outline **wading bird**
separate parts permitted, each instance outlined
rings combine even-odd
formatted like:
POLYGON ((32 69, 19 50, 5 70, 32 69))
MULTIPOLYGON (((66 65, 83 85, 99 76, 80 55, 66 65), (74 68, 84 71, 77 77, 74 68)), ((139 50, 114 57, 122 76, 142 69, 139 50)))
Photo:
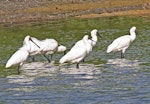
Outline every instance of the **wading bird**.
POLYGON ((26 36, 24 40, 26 43, 27 44, 25 44, 14 53, 7 62, 5 68, 9 68, 9 67, 17 65, 18 67, 18 75, 20 73, 19 68, 23 63, 24 62, 26 61, 29 55, 30 49, 31 49, 31 45, 30 42, 33 42, 36 47, 39 47, 31 38, 30 36, 26 36))
POLYGON ((136 32, 135 34, 136 28, 134 25, 130 30, 130 35, 128 35, 122 36, 116 39, 109 45, 107 49, 107 53, 121 51, 121 58, 124 58, 124 55, 126 50, 135 39, 136 37, 136 32))
POLYGON ((82 40, 78 41, 71 49, 71 50, 62 57, 59 62, 61 64, 66 63, 64 62, 71 63, 77 63, 76 68, 79 68, 79 63, 85 58, 87 54, 89 54, 90 51, 92 51, 92 47, 90 42, 88 40, 88 35, 85 35, 82 40))

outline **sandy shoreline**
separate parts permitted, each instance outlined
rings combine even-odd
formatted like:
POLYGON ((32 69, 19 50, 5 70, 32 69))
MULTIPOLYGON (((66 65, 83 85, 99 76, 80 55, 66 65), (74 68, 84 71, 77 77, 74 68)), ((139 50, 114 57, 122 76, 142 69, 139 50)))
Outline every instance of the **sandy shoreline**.
POLYGON ((87 14, 79 16, 77 16, 75 17, 82 18, 97 18, 106 17, 119 16, 137 16, 150 17, 150 9, 146 10, 136 10, 122 11, 110 13, 94 14, 87 14))
POLYGON ((129 0, 123 0, 125 1, 116 0, 112 2, 112 0, 89 0, 85 1, 79 0, 70 0, 70 2, 69 2, 65 0, 61 0, 64 2, 61 2, 54 0, 49 1, 47 0, 8 0, 4 0, 0 1, 0 24, 11 23, 11 24, 16 23, 32 22, 41 21, 49 21, 66 18, 69 17, 88 18, 96 18, 112 16, 127 16, 131 15, 150 16, 150 0, 133 0, 135 1, 129 0))

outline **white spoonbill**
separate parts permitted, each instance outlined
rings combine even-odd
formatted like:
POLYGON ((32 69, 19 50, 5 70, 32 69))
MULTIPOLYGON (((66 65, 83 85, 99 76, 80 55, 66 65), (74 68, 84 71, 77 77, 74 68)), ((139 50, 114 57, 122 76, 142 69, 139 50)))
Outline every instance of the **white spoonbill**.
POLYGON ((9 68, 9 67, 17 65, 18 67, 18 75, 20 73, 19 68, 23 63, 24 62, 26 61, 29 55, 30 50, 31 48, 30 41, 31 41, 37 46, 38 46, 31 38, 30 36, 26 36, 24 40, 26 43, 27 44, 25 44, 18 50, 13 54, 7 62, 5 68, 9 68))
POLYGON ((88 35, 85 35, 82 40, 78 41, 71 49, 71 50, 60 59, 59 63, 62 64, 66 62, 71 63, 77 63, 76 67, 79 68, 79 64, 81 60, 82 61, 91 50, 92 52, 92 47, 88 40, 88 35), (80 43, 82 44, 79 44, 80 43))
POLYGON ((122 36, 116 39, 109 45, 107 49, 107 53, 119 51, 121 51, 121 58, 124 58, 124 54, 126 50, 135 39, 136 37, 136 35, 135 30, 136 32, 136 28, 134 25, 130 30, 130 35, 128 35, 122 36))

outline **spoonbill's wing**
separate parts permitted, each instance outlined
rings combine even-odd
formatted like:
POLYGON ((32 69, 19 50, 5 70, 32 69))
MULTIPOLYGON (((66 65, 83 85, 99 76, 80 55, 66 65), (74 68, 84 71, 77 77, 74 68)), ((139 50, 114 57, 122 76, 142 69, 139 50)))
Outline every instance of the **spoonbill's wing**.
POLYGON ((119 51, 126 47, 130 47, 129 46, 131 42, 130 36, 128 35, 124 35, 126 36, 122 36, 116 39, 112 42, 113 43, 109 45, 107 51, 108 52, 115 51, 119 51))
POLYGON ((25 51, 27 50, 20 49, 14 53, 7 62, 6 67, 7 68, 12 66, 15 65, 19 64, 27 60, 28 56, 29 56, 29 52, 25 51))
POLYGON ((83 59, 86 55, 86 49, 84 48, 75 48, 73 49, 72 49, 65 55, 60 59, 60 63, 69 62, 73 60, 75 60, 79 58, 83 59))

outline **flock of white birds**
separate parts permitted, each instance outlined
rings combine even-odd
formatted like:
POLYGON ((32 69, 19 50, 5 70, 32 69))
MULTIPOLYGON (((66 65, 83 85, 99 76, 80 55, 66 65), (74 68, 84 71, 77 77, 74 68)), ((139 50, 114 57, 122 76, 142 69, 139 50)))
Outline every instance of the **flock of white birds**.
MULTIPOLYGON (((49 62, 51 62, 51 59, 49 59, 48 55, 52 55, 51 56, 56 52, 63 52, 65 53, 67 48, 65 46, 61 45, 59 45, 57 41, 55 39, 51 39, 39 40, 37 38, 29 36, 26 36, 23 42, 23 46, 14 53, 7 62, 6 64, 6 68, 17 65, 18 67, 18 74, 19 72, 19 67, 26 61, 29 56, 33 58, 34 60, 34 56, 37 54, 43 54, 44 56, 48 61, 49 62)), ((79 63, 84 60, 84 59, 92 50, 92 49, 96 44, 98 40, 98 36, 102 37, 101 36, 96 28, 91 31, 91 40, 88 36, 88 35, 83 36, 83 38, 77 42, 75 44, 63 57, 59 60, 60 65, 62 65, 65 63, 75 63, 77 64, 76 67, 79 68, 79 63)), ((107 48, 107 53, 121 51, 121 58, 124 58, 124 55, 126 50, 135 39, 136 37, 136 28, 134 25, 130 30, 130 35, 125 35, 118 38, 113 41, 107 48)))

